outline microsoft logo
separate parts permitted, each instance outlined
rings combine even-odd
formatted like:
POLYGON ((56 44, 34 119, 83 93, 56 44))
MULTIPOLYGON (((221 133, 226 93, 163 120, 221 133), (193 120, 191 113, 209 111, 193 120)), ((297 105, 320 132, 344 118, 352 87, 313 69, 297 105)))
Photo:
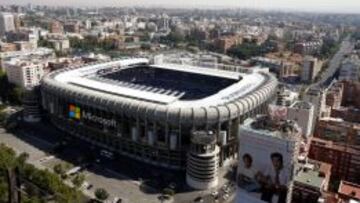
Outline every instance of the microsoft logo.
POLYGON ((78 107, 72 104, 70 104, 69 107, 69 116, 70 118, 74 118, 78 120, 81 118, 81 111, 80 107, 78 107))

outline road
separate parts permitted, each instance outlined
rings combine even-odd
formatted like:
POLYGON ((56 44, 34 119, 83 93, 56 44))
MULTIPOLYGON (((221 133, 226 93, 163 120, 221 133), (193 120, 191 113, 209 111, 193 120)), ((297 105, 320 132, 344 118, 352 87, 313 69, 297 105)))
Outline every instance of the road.
POLYGON ((329 62, 329 64, 327 68, 324 72, 321 73, 320 78, 316 83, 311 84, 308 88, 309 89, 323 86, 328 84, 329 82, 335 74, 336 72, 340 67, 341 62, 344 57, 344 55, 352 51, 354 47, 353 48, 353 44, 350 40, 350 36, 347 36, 342 42, 338 51, 329 62))
MULTIPOLYGON (((109 192, 111 201, 115 197, 119 197, 132 203, 159 203, 158 196, 160 194, 146 194, 142 192, 138 184, 133 180, 108 169, 99 166, 95 166, 90 170, 85 170, 86 181, 93 185, 93 189, 82 191, 88 196, 92 198, 94 197, 93 193, 96 188, 104 188, 109 192)), ((55 144, 49 142, 36 136, 33 136, 33 133, 20 131, 15 134, 8 133, 2 128, 0 128, 0 143, 3 143, 12 148, 19 154, 25 152, 29 154, 29 158, 27 162, 40 169, 46 169, 52 170, 47 163, 56 161, 58 163, 67 162, 58 157, 50 155, 49 152, 52 151, 55 144)))

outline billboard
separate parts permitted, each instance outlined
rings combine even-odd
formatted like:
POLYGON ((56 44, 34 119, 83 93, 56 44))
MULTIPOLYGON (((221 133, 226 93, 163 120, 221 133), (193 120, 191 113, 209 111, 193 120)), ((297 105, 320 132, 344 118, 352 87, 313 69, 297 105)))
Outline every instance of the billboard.
POLYGON ((116 128, 117 124, 116 120, 112 118, 104 118, 100 116, 94 114, 94 113, 86 111, 80 107, 74 104, 69 104, 69 109, 68 114, 70 119, 79 120, 85 120, 93 122, 107 127, 116 128))
POLYGON ((239 158, 237 176, 237 192, 236 203, 287 203, 287 196, 293 173, 293 163, 295 148, 294 142, 276 137, 266 135, 250 130, 248 131, 240 129, 239 152, 239 158))

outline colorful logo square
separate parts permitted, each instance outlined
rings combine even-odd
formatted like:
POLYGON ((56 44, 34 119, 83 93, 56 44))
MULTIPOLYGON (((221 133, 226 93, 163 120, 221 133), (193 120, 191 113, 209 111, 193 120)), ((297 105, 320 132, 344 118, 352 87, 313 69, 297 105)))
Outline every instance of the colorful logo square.
POLYGON ((81 117, 81 111, 80 107, 76 106, 72 104, 70 104, 69 107, 69 117, 72 118, 79 120, 81 117))

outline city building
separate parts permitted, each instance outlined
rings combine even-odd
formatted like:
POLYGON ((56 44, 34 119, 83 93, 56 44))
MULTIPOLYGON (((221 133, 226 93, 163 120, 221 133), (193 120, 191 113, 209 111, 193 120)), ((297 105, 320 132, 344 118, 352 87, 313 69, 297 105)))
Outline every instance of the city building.
POLYGON ((358 123, 349 122, 342 120, 344 119, 338 118, 329 117, 327 118, 323 118, 319 119, 316 125, 314 136, 325 140, 330 140, 337 143, 341 144, 358 145, 360 146, 360 124, 358 123))
POLYGON ((297 53, 304 55, 312 55, 318 53, 319 53, 320 50, 322 46, 322 42, 320 41, 310 41, 306 42, 300 42, 295 44, 294 48, 294 52, 297 53))
POLYGON ((294 178, 294 186, 292 198, 292 203, 319 203, 319 201, 322 197, 324 193, 328 191, 331 173, 331 165, 326 163, 311 160, 307 163, 303 164, 299 164, 299 168, 297 168, 297 172, 294 178))
POLYGON ((344 84, 342 83, 335 82, 330 85, 326 92, 326 105, 330 107, 332 109, 337 109, 341 106, 343 98, 344 86, 344 84))
POLYGON ((292 190, 293 186, 293 177, 298 158, 301 139, 301 130, 294 121, 286 120, 276 120, 266 115, 259 115, 255 118, 250 118, 244 121, 239 130, 239 159, 237 175, 237 185, 238 185, 235 203, 243 203, 278 202, 274 199, 278 199, 281 202, 291 203, 292 190), (277 181, 279 186, 278 192, 274 193, 272 189, 266 190, 261 190, 261 185, 265 184, 261 177, 269 177, 272 182, 277 181))
POLYGON ((50 33, 59 33, 59 34, 63 33, 64 29, 64 28, 61 22, 57 21, 51 21, 49 25, 49 29, 50 33))
POLYGON ((48 40, 52 45, 56 51, 66 51, 70 49, 70 44, 69 39, 63 38, 53 38, 48 40))
POLYGON ((52 58, 54 55, 54 50, 52 49, 42 47, 31 50, 19 51, 14 51, 0 52, 0 59, 1 65, 0 67, 1 69, 6 71, 4 67, 5 67, 5 63, 8 61, 10 61, 13 59, 20 59, 26 61, 26 60, 29 61, 36 58, 37 59, 45 59, 52 58))
POLYGON ((356 203, 360 201, 360 185, 345 181, 341 181, 339 186, 338 193, 338 198, 344 203, 356 203))
POLYGON ((31 123, 38 122, 41 120, 41 113, 39 92, 39 88, 37 87, 27 87, 24 91, 23 97, 22 99, 24 111, 23 109, 23 117, 24 121, 31 123))
POLYGON ((219 167, 225 166, 232 161, 237 153, 237 138, 239 124, 249 117, 265 111, 269 103, 273 100, 277 84, 276 78, 269 73, 243 73, 174 64, 150 65, 148 59, 126 59, 114 61, 94 63, 81 66, 70 67, 49 73, 44 78, 41 86, 42 106, 48 113, 54 125, 63 130, 88 142, 105 148, 111 151, 151 164, 173 169, 186 169, 187 155, 191 140, 191 135, 194 130, 199 131, 203 130, 212 131, 217 135, 222 135, 221 143, 218 138, 219 148, 219 167))
POLYGON ((322 62, 317 59, 317 58, 310 56, 306 56, 304 59, 301 74, 301 81, 307 83, 314 81, 314 80, 320 71, 322 67, 322 62))
POLYGON ((15 44, 18 51, 27 51, 32 50, 37 48, 37 44, 35 42, 35 44, 29 41, 15 41, 14 44, 15 44))
POLYGON ((357 123, 360 123, 360 112, 359 108, 353 106, 345 107, 344 108, 343 106, 336 109, 332 109, 331 112, 331 117, 336 118, 340 118, 344 120, 345 121, 357 123))
POLYGON ((339 73, 339 77, 338 77, 340 81, 344 80, 353 81, 359 81, 360 77, 360 61, 358 57, 351 57, 347 59, 346 59, 342 62, 341 67, 339 73))
POLYGON ((314 105, 315 113, 315 118, 328 117, 329 117, 331 112, 326 110, 326 94, 324 89, 317 87, 313 87, 309 89, 308 90, 303 97, 303 101, 306 101, 311 103, 314 105))
POLYGON ((231 47, 242 43, 242 38, 238 36, 224 36, 220 38, 219 38, 214 41, 214 47, 223 53, 226 53, 229 48, 231 48, 231 47))
POLYGON ((4 52, 17 51, 17 49, 16 44, 12 43, 0 43, 0 52, 4 52))
POLYGON ((311 140, 311 143, 308 158, 331 164, 332 166, 331 177, 332 181, 335 180, 343 180, 350 181, 355 183, 359 183, 360 177, 360 150, 355 148, 351 145, 337 144, 335 142, 313 137, 311 140))
POLYGON ((302 134, 307 137, 310 137, 312 134, 314 126, 313 127, 314 123, 315 112, 314 107, 310 102, 300 101, 295 101, 291 106, 287 108, 287 119, 296 121, 299 126, 302 130, 302 134))
POLYGON ((10 13, 0 13, 0 36, 4 36, 6 32, 13 31, 15 31, 15 28, 14 15, 10 13))
POLYGON ((343 81, 340 83, 344 84, 343 100, 342 102, 343 106, 349 107, 347 106, 352 106, 355 108, 360 109, 360 99, 358 99, 358 97, 360 94, 360 81, 343 81))
POLYGON ((299 93, 294 91, 292 91, 288 89, 283 86, 279 86, 277 93, 277 96, 276 105, 281 106, 291 106, 294 102, 298 100, 299 96, 299 93))
POLYGON ((39 85, 40 81, 44 75, 44 69, 46 65, 46 64, 40 61, 26 61, 15 59, 13 60, 7 61, 4 63, 4 67, 6 71, 8 79, 9 82, 17 85, 23 88, 32 87, 39 85))
POLYGON ((66 22, 63 27, 65 32, 75 33, 79 33, 80 31, 80 23, 78 22, 66 22))

